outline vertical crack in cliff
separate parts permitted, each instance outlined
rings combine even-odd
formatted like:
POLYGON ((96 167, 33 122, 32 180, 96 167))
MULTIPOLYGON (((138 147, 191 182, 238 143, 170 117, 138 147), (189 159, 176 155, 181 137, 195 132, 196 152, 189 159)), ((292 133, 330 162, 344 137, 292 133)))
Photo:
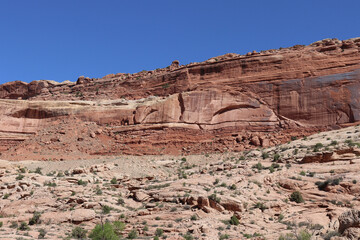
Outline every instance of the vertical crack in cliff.
POLYGON ((179 93, 178 96, 179 105, 181 110, 181 115, 180 113, 179 121, 182 122, 183 120, 183 114, 185 110, 184 101, 182 95, 182 93, 179 93))
POLYGON ((349 114, 348 118, 349 116, 349 121, 350 123, 354 123, 355 121, 355 119, 351 104, 348 104, 349 108, 349 114))

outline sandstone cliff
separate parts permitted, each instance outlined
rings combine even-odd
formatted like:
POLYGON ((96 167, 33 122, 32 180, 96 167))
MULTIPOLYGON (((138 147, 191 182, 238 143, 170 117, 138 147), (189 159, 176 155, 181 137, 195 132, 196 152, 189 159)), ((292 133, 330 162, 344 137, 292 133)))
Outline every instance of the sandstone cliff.
POLYGON ((326 39, 307 46, 297 45, 290 48, 249 53, 245 55, 229 54, 213 58, 201 63, 192 63, 181 67, 176 60, 168 68, 131 74, 111 74, 99 79, 80 77, 76 83, 68 82, 59 83, 44 80, 27 83, 17 81, 0 85, 0 138, 2 155, 8 159, 45 157, 52 152, 66 152, 62 158, 75 158, 90 154, 180 154, 235 150, 241 150, 255 146, 268 146, 289 140, 291 136, 303 136, 322 129, 338 127, 344 124, 354 123, 360 120, 360 104, 359 100, 360 78, 360 37, 348 40, 326 39), (36 149, 43 149, 47 145, 48 152, 39 153, 36 149))

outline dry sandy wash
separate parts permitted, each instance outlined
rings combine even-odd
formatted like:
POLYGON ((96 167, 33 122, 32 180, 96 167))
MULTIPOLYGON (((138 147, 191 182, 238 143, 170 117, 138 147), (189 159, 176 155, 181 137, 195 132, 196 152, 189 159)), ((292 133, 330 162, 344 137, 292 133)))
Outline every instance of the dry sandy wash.
POLYGON ((153 239, 156 235, 162 239, 358 239, 360 232, 360 213, 354 209, 359 209, 360 182, 360 148, 360 127, 356 126, 328 132, 324 132, 274 147, 237 153, 194 155, 183 157, 165 156, 138 156, 104 157, 91 160, 57 161, 31 161, 13 162, 4 160, 0 162, 0 185, 1 189, 0 212, 2 225, 0 235, 2 239, 32 239, 36 238, 55 239, 84 239, 88 236, 98 239, 93 231, 95 225, 103 223, 106 227, 112 226, 119 238, 153 239))

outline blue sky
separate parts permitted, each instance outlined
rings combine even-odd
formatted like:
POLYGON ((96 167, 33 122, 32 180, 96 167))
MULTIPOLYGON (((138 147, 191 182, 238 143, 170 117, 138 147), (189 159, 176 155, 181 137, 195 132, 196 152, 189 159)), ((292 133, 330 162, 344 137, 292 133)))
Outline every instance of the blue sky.
POLYGON ((33 80, 46 79, 61 81, 68 80, 75 81, 78 76, 101 77, 107 74, 122 72, 131 73, 168 66, 175 58, 182 64, 203 61, 209 58, 231 52, 243 54, 253 50, 257 51, 275 48, 292 46, 296 44, 307 44, 326 38, 346 39, 359 36, 360 16, 359 17, 360 1, 307 0, 254 0, 250 1, 232 0, 183 0, 179 1, 165 0, 34 0, 0 0, 0 83, 17 80, 29 82, 33 80))

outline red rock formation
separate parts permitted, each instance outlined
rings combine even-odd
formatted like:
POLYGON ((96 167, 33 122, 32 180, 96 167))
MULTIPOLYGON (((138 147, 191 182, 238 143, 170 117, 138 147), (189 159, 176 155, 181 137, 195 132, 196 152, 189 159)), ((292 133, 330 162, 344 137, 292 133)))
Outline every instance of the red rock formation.
MULTIPOLYGON (((54 135, 63 135, 62 144, 73 145, 75 140, 63 134, 58 133, 54 122, 67 119, 61 127, 68 130, 77 128, 86 133, 86 122, 93 122, 105 130, 89 140, 88 135, 75 137, 83 140, 72 151, 89 154, 105 154, 123 153, 127 154, 198 153, 209 151, 241 150, 253 146, 277 144, 290 138, 286 133, 292 131, 292 136, 309 134, 320 129, 339 126, 343 124, 360 121, 360 104, 359 100, 360 78, 360 38, 344 40, 328 39, 316 42, 308 46, 297 46, 279 50, 270 50, 246 55, 228 54, 197 63, 180 66, 178 61, 174 61, 168 68, 151 71, 145 71, 135 74, 110 74, 101 79, 79 78, 76 83, 67 82, 59 83, 44 80, 25 83, 18 81, 0 85, 0 99, 26 99, 26 101, 14 100, 4 100, 0 102, 0 141, 8 143, 2 147, 4 156, 15 159, 17 155, 13 154, 30 144, 39 144, 49 131, 54 135), (89 141, 102 147, 106 142, 106 147, 92 148, 89 141), (29 138, 25 142, 18 146, 18 142, 29 138)), ((52 148, 61 150, 56 141, 50 141, 49 152, 52 148)))

